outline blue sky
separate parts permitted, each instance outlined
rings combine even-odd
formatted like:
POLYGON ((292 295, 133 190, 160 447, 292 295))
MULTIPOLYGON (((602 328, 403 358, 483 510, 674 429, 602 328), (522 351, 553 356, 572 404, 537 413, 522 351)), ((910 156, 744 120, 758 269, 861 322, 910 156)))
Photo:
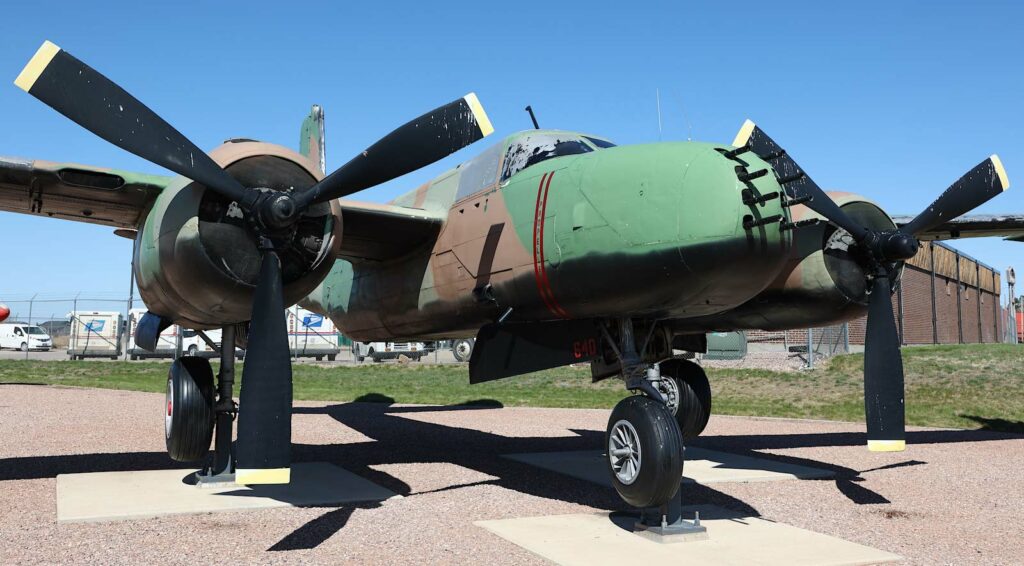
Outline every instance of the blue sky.
MULTIPOLYGON (((1024 8, 1013 2, 761 2, 596 2, 442 3, 193 2, 153 3, 7 2, 0 45, 0 154, 107 166, 157 173, 164 171, 94 137, 10 84, 41 42, 48 38, 121 84, 203 148, 212 148, 228 137, 250 137, 296 147, 298 126, 313 102, 325 106, 330 170, 400 123, 470 91, 477 91, 500 136, 530 126, 524 105, 533 105, 542 126, 591 131, 625 144, 659 140, 654 89, 661 89, 663 140, 693 139, 729 142, 745 118, 753 118, 786 147, 823 187, 859 192, 880 202, 890 213, 917 213, 959 176, 991 153, 1000 153, 1015 187, 977 212, 1024 212, 1024 116, 1018 109, 1024 84, 1020 55, 1024 50, 1024 8)), ((0 213, 0 301, 32 295, 70 296, 79 291, 109 296, 126 294, 131 244, 102 227, 0 213)), ((1012 264, 1024 269, 1024 245, 989 239, 958 242, 960 249, 1001 270, 1012 264)), ((360 199, 383 201, 408 190, 486 146, 465 150, 435 165, 358 195, 360 199)))

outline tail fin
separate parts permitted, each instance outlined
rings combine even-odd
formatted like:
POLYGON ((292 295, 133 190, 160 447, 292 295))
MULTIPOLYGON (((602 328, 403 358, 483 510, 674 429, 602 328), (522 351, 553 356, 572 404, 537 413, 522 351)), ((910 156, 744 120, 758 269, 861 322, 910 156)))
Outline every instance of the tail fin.
POLYGON ((321 172, 326 175, 324 111, 320 105, 313 105, 310 113, 303 122, 300 133, 300 153, 317 163, 321 172))

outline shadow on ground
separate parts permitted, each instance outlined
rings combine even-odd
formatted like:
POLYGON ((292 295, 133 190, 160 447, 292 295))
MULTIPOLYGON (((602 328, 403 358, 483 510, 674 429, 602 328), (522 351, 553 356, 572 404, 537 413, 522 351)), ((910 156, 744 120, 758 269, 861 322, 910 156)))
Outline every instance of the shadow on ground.
MULTIPOLYGON (((458 405, 397 407, 390 397, 375 392, 353 402, 319 407, 295 407, 294 414, 324 414, 372 439, 366 442, 328 445, 293 445, 293 460, 331 462, 401 495, 414 498, 417 494, 404 482, 373 467, 406 463, 447 463, 482 472, 496 479, 462 485, 451 485, 430 492, 449 491, 477 485, 494 485, 534 496, 574 503, 608 511, 628 510, 614 490, 502 457, 511 453, 592 450, 604 444, 604 431, 574 430, 574 437, 509 437, 483 431, 431 423, 402 417, 407 414, 446 411, 496 410, 502 403, 488 399, 472 400, 458 405)), ((717 436, 703 437, 693 444, 705 448, 831 470, 835 473, 835 479, 803 481, 835 481, 837 489, 857 504, 887 504, 889 499, 861 485, 862 474, 888 468, 927 465, 920 461, 912 460, 861 471, 804 458, 763 453, 758 450, 832 446, 863 446, 863 433, 816 433, 806 434, 717 436)), ((61 474, 106 471, 143 470, 196 467, 173 461, 163 452, 135 452, 26 457, 0 459, 0 481, 51 478, 61 474)), ((314 548, 344 528, 356 509, 376 508, 380 503, 334 506, 322 515, 283 537, 267 550, 277 551, 314 548)), ((700 484, 682 484, 685 504, 713 504, 749 517, 760 514, 745 502, 700 484)), ((1009 434, 984 431, 938 430, 909 432, 906 440, 914 444, 971 442, 1017 438, 1009 434)))

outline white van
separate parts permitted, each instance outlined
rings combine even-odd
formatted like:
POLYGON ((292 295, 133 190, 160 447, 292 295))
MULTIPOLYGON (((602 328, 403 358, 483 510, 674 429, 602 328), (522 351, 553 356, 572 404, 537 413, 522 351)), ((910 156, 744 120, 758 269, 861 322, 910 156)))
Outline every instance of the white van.
POLYGON ((52 339, 43 329, 38 326, 19 323, 5 323, 0 325, 0 349, 7 348, 20 350, 24 352, 31 350, 49 351, 52 346, 52 339))
POLYGON ((352 347, 353 354, 356 360, 362 363, 367 357, 376 362, 380 362, 385 359, 397 358, 403 355, 415 361, 419 361, 427 352, 426 344, 422 342, 371 342, 367 343, 353 342, 352 347))
POLYGON ((70 359, 83 359, 87 357, 108 357, 115 360, 121 355, 121 335, 123 316, 120 312, 108 311, 74 311, 68 314, 70 325, 69 343, 67 352, 70 359))

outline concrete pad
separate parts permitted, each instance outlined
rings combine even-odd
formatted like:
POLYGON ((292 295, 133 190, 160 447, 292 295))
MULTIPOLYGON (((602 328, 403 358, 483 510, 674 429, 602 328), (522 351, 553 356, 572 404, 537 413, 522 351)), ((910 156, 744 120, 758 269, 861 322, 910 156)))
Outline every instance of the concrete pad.
MULTIPOLYGON (((745 456, 693 447, 687 447, 684 467, 683 482, 698 483, 703 485, 727 482, 741 483, 798 479, 820 479, 833 477, 834 473, 829 470, 785 463, 772 460, 745 456)), ((612 485, 604 452, 599 450, 584 451, 510 454, 504 457, 609 487, 612 485)))
POLYGON ((184 482, 194 471, 185 469, 67 474, 57 475, 57 522, 99 522, 183 514, 275 508, 295 506, 332 505, 389 499, 396 494, 348 471, 329 463, 299 463, 292 466, 290 483, 285 485, 243 486, 233 485, 211 488, 201 488, 184 482))
POLYGON ((693 515, 693 511, 700 510, 702 524, 708 528, 708 540, 667 544, 660 544, 637 535, 624 528, 632 520, 625 517, 601 513, 480 521, 475 524, 550 561, 563 565, 638 564, 684 563, 690 565, 712 564, 814 566, 875 564, 901 560, 900 556, 826 535, 755 517, 741 517, 715 506, 684 507, 684 517, 693 515))

